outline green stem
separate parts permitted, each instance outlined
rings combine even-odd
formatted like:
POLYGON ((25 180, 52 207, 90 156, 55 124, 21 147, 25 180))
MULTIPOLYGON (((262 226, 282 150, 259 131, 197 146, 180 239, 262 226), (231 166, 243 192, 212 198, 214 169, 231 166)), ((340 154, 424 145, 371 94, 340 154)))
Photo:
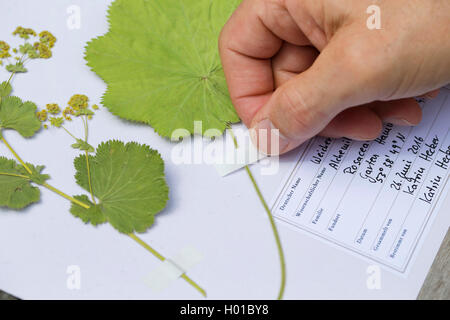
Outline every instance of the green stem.
POLYGON ((89 209, 90 207, 90 206, 68 195, 52 186, 47 183, 43 183, 42 186, 54 192, 64 198, 72 202, 73 203, 78 205, 86 209, 89 209))
POLYGON ((272 214, 270 209, 265 200, 255 179, 248 166, 245 166, 245 169, 249 177, 252 182, 258 196, 266 212, 270 222, 273 233, 275 238, 278 251, 279 255, 279 259, 281 268, 281 282, 279 292, 277 299, 281 300, 283 297, 286 281, 286 267, 284 253, 278 231, 272 214))
POLYGON ((30 177, 29 176, 14 174, 10 173, 6 173, 0 172, 0 175, 14 177, 22 178, 25 179, 30 180, 30 177))
POLYGON ((85 141, 87 144, 88 138, 88 122, 86 114, 82 119, 84 124, 85 134, 85 141))
MULTIPOLYGON (((162 261, 166 260, 167 259, 145 242, 134 234, 129 234, 128 236, 134 240, 157 258, 162 261)), ((205 297, 207 296, 206 291, 198 285, 198 284, 185 274, 184 273, 181 277, 192 286, 197 290, 205 297)))
POLYGON ((63 126, 60 127, 63 128, 66 132, 67 133, 74 139, 77 141, 78 139, 68 130, 63 126))
MULTIPOLYGON (((66 199, 86 209, 90 209, 90 206, 85 204, 82 202, 70 196, 50 185, 46 183, 43 183, 42 186, 56 193, 66 199)), ((31 169, 29 167, 21 158, 6 140, 2 135, 1 141, 7 146, 7 147, 14 156, 20 163, 31 176, 33 173, 31 169)))
MULTIPOLYGON (((86 159, 86 163, 88 179, 89 189, 91 197, 92 200, 94 204, 97 204, 94 196, 92 187, 91 178, 90 168, 89 161, 89 155, 87 150, 85 151, 86 159)), ((75 140, 78 141, 78 139, 67 129, 63 126, 61 126, 62 129, 75 140)), ((85 137, 86 135, 85 141, 87 144, 87 128, 85 123, 85 137)))
POLYGON ((2 141, 14 156, 20 163, 25 169, 29 174, 33 174, 32 170, 28 167, 28 166, 20 157, 6 140, 2 135, 1 141, 2 139, 2 141))
POLYGON ((87 170, 88 179, 89 189, 92 200, 95 205, 96 203, 95 196, 94 196, 92 187, 91 176, 90 170, 89 157, 88 151, 85 151, 86 162, 87 170))
MULTIPOLYGON (((88 181, 89 189, 91 197, 92 200, 95 205, 96 203, 96 202, 92 187, 92 182, 90 169, 89 158, 89 153, 86 149, 85 151, 86 165, 87 169, 88 181)), ((84 124, 85 134, 85 142, 87 145, 88 141, 88 127, 87 116, 86 116, 82 118, 84 124)))
MULTIPOLYGON (((10 84, 13 77, 16 73, 15 71, 11 73, 11 75, 8 80, 6 86, 8 86, 10 84)), ((23 54, 19 61, 19 63, 20 63, 25 55, 26 54, 23 54)), ((8 58, 8 63, 10 63, 9 60, 8 58)))
POLYGON ((11 75, 8 80, 6 84, 7 87, 10 83, 12 79, 15 74, 15 72, 12 72, 11 75))
MULTIPOLYGON (((280 300, 283 298, 285 288, 286 280, 286 268, 284 252, 282 246, 280 238, 273 216, 269 207, 263 196, 261 191, 248 165, 246 165, 245 169, 248 175, 263 206, 268 216, 276 243, 278 251, 281 270, 281 282, 277 299, 280 300)), ((228 126, 229 131, 233 139, 235 147, 238 148, 238 143, 233 131, 232 130, 231 126, 228 126)))

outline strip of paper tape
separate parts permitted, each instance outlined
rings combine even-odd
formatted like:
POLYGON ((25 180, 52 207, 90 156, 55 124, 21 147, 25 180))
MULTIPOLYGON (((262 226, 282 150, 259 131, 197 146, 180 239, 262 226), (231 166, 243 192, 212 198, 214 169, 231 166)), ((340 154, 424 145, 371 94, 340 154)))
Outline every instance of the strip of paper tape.
POLYGON ((187 246, 180 251, 174 258, 164 260, 160 265, 144 278, 144 283, 156 292, 160 292, 165 289, 181 276, 203 260, 203 256, 195 247, 187 246))
POLYGON ((266 158, 267 156, 259 152, 251 141, 249 132, 243 124, 233 125, 234 138, 237 140, 237 148, 232 135, 227 130, 224 139, 212 143, 220 143, 225 153, 224 158, 218 158, 214 165, 219 175, 223 177, 236 171, 246 166, 257 162, 262 159, 266 158))

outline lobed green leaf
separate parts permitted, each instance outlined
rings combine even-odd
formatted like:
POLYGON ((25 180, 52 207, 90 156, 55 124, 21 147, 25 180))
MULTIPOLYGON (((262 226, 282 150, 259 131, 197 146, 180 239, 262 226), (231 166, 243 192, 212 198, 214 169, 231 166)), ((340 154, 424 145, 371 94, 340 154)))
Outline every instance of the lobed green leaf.
MULTIPOLYGON (((92 190, 95 197, 100 201, 96 207, 90 201, 91 209, 84 209, 73 203, 71 211, 73 215, 80 218, 85 222, 89 222, 95 225, 107 221, 121 233, 145 232, 154 222, 154 216, 165 207, 168 200, 168 188, 164 176, 164 163, 159 153, 145 145, 141 145, 133 142, 125 144, 119 141, 108 141, 98 146, 95 156, 89 156, 92 190)), ((76 181, 84 189, 90 193, 88 173, 85 154, 75 159, 76 181)), ((84 201, 86 197, 77 199, 84 201)))
POLYGON ((41 127, 41 123, 36 116, 37 106, 31 102, 24 102, 18 97, 9 96, 2 99, 0 103, 0 129, 12 129, 17 131, 24 137, 32 137, 41 127))
POLYGON ((41 184, 50 177, 42 174, 43 166, 34 166, 30 164, 26 164, 32 169, 33 174, 31 176, 25 169, 25 168, 14 161, 0 156, 0 207, 7 207, 13 209, 22 209, 40 200, 40 192, 38 187, 34 187, 31 183, 34 182, 41 184))

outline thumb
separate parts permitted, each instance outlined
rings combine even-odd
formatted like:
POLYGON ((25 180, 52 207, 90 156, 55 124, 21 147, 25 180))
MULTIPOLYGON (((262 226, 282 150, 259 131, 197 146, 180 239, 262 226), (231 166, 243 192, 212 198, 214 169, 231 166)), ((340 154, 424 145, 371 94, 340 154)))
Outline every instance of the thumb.
POLYGON ((375 94, 370 88, 373 73, 378 68, 372 68, 361 48, 350 48, 353 46, 340 46, 330 43, 324 49, 310 68, 306 71, 294 77, 274 91, 270 99, 253 118, 251 126, 251 133, 253 141, 263 153, 274 155, 284 153, 293 149, 312 137, 321 132, 334 117, 346 108, 372 101, 375 94))

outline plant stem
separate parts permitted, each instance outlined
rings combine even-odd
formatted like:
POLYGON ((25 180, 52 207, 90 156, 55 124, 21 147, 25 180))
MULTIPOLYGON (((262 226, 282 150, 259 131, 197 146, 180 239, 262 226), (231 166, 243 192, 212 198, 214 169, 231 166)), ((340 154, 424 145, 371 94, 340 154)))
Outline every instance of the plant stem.
POLYGON ((150 246, 141 239, 134 234, 129 234, 129 238, 130 237, 151 253, 160 260, 163 261, 165 260, 165 257, 163 256, 150 246))
POLYGON ((15 74, 15 72, 12 72, 12 73, 7 82, 6 85, 7 87, 9 85, 12 79, 15 74))
MULTIPOLYGON (((286 269, 285 258, 284 253, 279 235, 273 216, 269 207, 266 202, 258 185, 248 165, 246 165, 245 169, 248 175, 263 206, 268 216, 276 243, 278 251, 281 270, 281 282, 279 292, 277 299, 280 300, 283 298, 285 288, 286 280, 286 269)), ((237 140, 232 129, 229 124, 228 128, 231 135, 233 139, 236 150, 239 146, 237 140)))
POLYGON ((63 126, 60 127, 66 131, 66 133, 68 133, 74 140, 78 140, 72 133, 63 126))
POLYGON ((20 163, 25 169, 29 174, 33 174, 32 170, 28 167, 28 166, 20 157, 14 150, 11 146, 2 135, 1 141, 2 139, 2 141, 14 156, 20 163))
POLYGON ((29 176, 14 174, 10 173, 6 173, 0 172, 0 176, 3 176, 1 175, 5 176, 16 177, 25 179, 30 180, 30 177, 29 176))
MULTIPOLYGON (((10 84, 13 77, 16 73, 15 71, 13 72, 12 72, 10 77, 7 82, 6 86, 8 86, 10 84)), ((22 60, 25 55, 26 54, 23 54, 19 61, 17 63, 23 62, 22 61, 22 60)), ((9 64, 9 60, 8 58, 8 62, 9 64)))
MULTIPOLYGON (((85 154, 87 171, 89 188, 91 198, 94 204, 96 204, 96 202, 92 187, 92 182, 90 169, 89 158, 89 153, 86 149, 85 151, 85 154)), ((85 118, 83 118, 83 120, 85 132, 85 142, 87 145, 88 141, 88 128, 87 115, 85 120, 85 118)))
MULTIPOLYGON (((66 199, 86 209, 90 209, 90 206, 85 204, 82 202, 68 195, 52 186, 47 183, 43 183, 42 186, 56 193, 66 199)), ((33 173, 31 169, 29 167, 20 157, 6 140, 2 135, 1 141, 7 146, 7 147, 14 156, 20 163, 31 176, 33 173)))
POLYGON ((92 187, 91 178, 90 167, 89 160, 89 156, 88 151, 85 151, 86 162, 87 170, 88 179, 89 189, 92 200, 95 205, 96 203, 95 196, 94 196, 92 187))
MULTIPOLYGON (((129 234, 128 236, 134 240, 143 247, 151 253, 157 258, 162 261, 166 260, 167 259, 145 242, 134 234, 129 234)), ((207 296, 206 291, 202 288, 194 281, 185 274, 182 274, 182 278, 197 290, 205 297, 207 296)))
POLYGON ((87 144, 88 138, 88 122, 86 114, 83 118, 82 116, 83 124, 84 122, 85 136, 85 141, 87 144))
POLYGON ((42 186, 56 193, 62 197, 72 202, 73 203, 78 205, 86 209, 89 209, 90 207, 90 206, 68 195, 52 186, 47 183, 43 183, 42 186))
POLYGON ((245 169, 249 177, 252 182, 258 196, 268 216, 275 239, 278 251, 281 269, 281 282, 279 292, 277 299, 281 300, 283 297, 286 281, 286 267, 284 253, 278 231, 272 214, 269 207, 262 194, 258 185, 257 184, 255 179, 248 166, 245 166, 245 169))

